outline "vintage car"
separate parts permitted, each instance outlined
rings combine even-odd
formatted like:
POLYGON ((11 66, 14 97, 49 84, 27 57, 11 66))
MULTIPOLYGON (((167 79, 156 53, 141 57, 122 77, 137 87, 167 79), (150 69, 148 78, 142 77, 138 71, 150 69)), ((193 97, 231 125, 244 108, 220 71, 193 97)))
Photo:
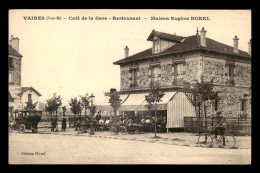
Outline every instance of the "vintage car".
POLYGON ((13 117, 14 121, 14 125, 12 125, 13 129, 13 130, 17 130, 21 133, 23 133, 27 130, 32 130, 33 133, 37 133, 38 129, 38 122, 40 122, 42 115, 42 111, 32 110, 16 110, 15 112, 14 110, 13 117))

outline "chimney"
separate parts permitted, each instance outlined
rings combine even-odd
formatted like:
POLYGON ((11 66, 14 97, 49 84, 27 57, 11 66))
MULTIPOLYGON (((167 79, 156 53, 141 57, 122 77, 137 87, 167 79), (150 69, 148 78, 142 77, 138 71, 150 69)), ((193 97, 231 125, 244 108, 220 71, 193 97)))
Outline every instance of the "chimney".
POLYGON ((208 31, 204 30, 204 28, 203 26, 201 31, 200 29, 200 46, 205 47, 206 47, 206 32, 208 31))
POLYGON ((9 43, 12 47, 14 49, 18 52, 19 52, 19 41, 18 37, 13 37, 13 35, 11 35, 11 40, 9 40, 9 43))
POLYGON ((238 43, 239 37, 238 39, 236 35, 234 39, 233 38, 234 42, 234 46, 233 51, 236 53, 238 53, 238 43))
POLYGON ((129 48, 127 46, 124 48, 125 52, 125 58, 129 56, 129 48))
POLYGON ((249 55, 251 55, 251 38, 250 41, 248 43, 249 47, 248 52, 249 55))

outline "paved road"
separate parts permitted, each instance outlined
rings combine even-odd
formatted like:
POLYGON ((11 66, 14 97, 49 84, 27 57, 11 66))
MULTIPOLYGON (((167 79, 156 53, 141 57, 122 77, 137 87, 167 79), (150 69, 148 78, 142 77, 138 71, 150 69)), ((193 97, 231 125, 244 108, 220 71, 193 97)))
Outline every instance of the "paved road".
POLYGON ((199 148, 183 146, 169 145, 157 143, 151 143, 138 141, 98 138, 83 136, 74 136, 45 134, 37 134, 29 133, 21 134, 15 132, 9 135, 9 163, 12 164, 250 164, 251 160, 251 149, 233 149, 211 148, 199 148), (43 155, 36 155, 36 152, 43 153, 43 155), (32 153, 35 155, 27 155, 32 153))

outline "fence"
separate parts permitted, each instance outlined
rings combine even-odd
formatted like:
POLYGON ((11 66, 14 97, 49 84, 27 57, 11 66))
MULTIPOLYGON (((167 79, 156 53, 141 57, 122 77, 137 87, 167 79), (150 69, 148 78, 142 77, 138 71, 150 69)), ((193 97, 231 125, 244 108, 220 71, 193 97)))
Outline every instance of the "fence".
MULTIPOLYGON (((205 132, 205 126, 210 127, 208 126, 215 125, 217 121, 217 118, 215 117, 206 117, 208 118, 202 117, 184 117, 184 131, 186 132, 190 132, 199 133, 205 132)), ((229 133, 235 135, 251 135, 251 118, 226 118, 226 123, 225 121, 226 127, 226 133, 229 133)))

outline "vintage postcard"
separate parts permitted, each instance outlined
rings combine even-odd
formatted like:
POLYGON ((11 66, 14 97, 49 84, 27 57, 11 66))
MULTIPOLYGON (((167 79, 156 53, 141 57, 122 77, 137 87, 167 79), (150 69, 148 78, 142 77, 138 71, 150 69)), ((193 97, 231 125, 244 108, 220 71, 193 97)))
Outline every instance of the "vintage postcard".
POLYGON ((8 145, 8 164, 124 164, 166 164, 179 165, 183 164, 250 165, 251 161, 251 38, 251 10, 136 9, 9 9, 8 60, 8 110, 9 124, 8 145))

